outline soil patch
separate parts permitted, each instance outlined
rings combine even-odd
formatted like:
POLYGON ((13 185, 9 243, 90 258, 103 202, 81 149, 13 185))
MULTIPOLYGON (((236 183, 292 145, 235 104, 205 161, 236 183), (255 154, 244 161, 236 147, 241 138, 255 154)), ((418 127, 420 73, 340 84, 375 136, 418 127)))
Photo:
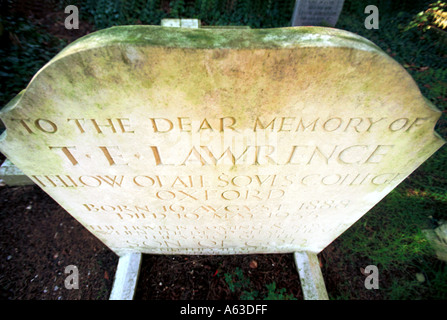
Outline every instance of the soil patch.
MULTIPOLYGON (((1 299, 16 300, 108 300, 110 294, 119 258, 37 186, 11 187, 0 187, 0 291, 1 299), (66 266, 76 266, 79 273, 79 289, 66 289, 65 281, 71 273, 65 273, 66 266)), ((263 254, 259 255, 192 256, 180 255, 143 255, 143 259, 136 291, 135 300, 229 300, 249 298, 263 299, 269 296, 293 298, 299 300, 303 299, 299 277, 291 254, 263 254), (266 286, 275 283, 275 291, 266 286), (279 295, 283 288, 283 295, 279 295)), ((338 296, 342 294, 350 299, 383 299, 382 290, 366 290, 364 286, 365 277, 360 271, 366 262, 358 261, 347 263, 343 259, 343 255, 337 248, 336 241, 320 253, 320 262, 328 291, 330 296, 338 296)), ((387 274, 381 274, 381 286, 387 286, 387 274)))

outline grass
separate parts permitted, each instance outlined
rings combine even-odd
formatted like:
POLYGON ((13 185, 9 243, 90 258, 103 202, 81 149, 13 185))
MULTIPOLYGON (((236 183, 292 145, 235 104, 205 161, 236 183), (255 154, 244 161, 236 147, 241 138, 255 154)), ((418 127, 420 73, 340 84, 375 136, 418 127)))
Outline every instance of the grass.
POLYGON ((225 281, 228 286, 230 291, 238 296, 240 300, 296 300, 292 294, 286 293, 286 288, 278 288, 275 282, 270 283, 265 285, 266 289, 266 293, 261 293, 257 290, 253 290, 251 284, 250 279, 245 276, 243 270, 240 268, 236 268, 233 273, 225 273, 223 274, 225 281))
MULTIPOLYGON (((337 244, 344 257, 344 263, 348 264, 352 261, 365 261, 378 266, 379 271, 392 275, 390 285, 381 288, 384 299, 445 299, 447 292, 447 268, 445 263, 433 258, 434 252, 421 230, 436 227, 441 220, 447 220, 447 148, 443 147, 346 232, 338 238, 337 244), (422 283, 416 280, 416 273, 422 273, 425 279, 422 283)), ((417 83, 424 96, 434 103, 444 113, 435 129, 442 137, 447 138, 447 123, 445 113, 447 109, 447 81, 446 48, 437 34, 422 31, 416 28, 404 29, 409 25, 416 14, 424 9, 424 3, 412 10, 396 12, 381 12, 379 30, 368 30, 363 26, 360 12, 343 12, 336 27, 353 32, 370 39, 406 68, 417 83)), ((337 296, 331 297, 337 299, 349 299, 349 294, 344 292, 337 296)))
MULTIPOLYGON (((447 267, 445 263, 433 258, 434 254, 430 244, 422 233, 423 229, 436 227, 440 221, 447 219, 447 147, 443 147, 367 214, 336 240, 342 258, 339 263, 348 265, 360 261, 378 266, 380 272, 392 275, 389 285, 381 287, 384 299, 447 299, 447 267), (417 272, 423 274, 425 279, 422 283, 416 279, 417 272)), ((376 1, 380 11, 380 29, 367 30, 364 25, 365 15, 362 10, 366 4, 374 4, 375 1, 347 1, 336 28, 348 30, 370 39, 406 68, 416 81, 422 93, 444 113, 435 129, 442 137, 447 138, 447 85, 446 46, 439 34, 408 27, 417 13, 424 10, 430 1, 421 1, 419 5, 414 1, 408 1, 397 7, 385 1, 376 1)), ((81 12, 102 28, 118 22, 122 24, 141 22, 157 24, 162 17, 179 16, 202 18, 206 24, 215 25, 247 24, 253 27, 284 27, 292 13, 289 1, 268 1, 268 5, 264 11, 262 6, 256 7, 256 15, 251 11, 247 1, 238 1, 233 12, 220 10, 216 1, 196 1, 196 6, 190 5, 191 1, 173 1, 169 4, 161 2, 167 9, 162 11, 159 6, 153 11, 156 1, 148 1, 142 10, 140 17, 120 15, 121 10, 128 15, 136 10, 113 5, 117 1, 86 1, 86 9, 81 12), (104 14, 106 9, 114 12, 113 16, 104 14)), ((9 47, 0 48, 0 75, 2 82, 2 89, 0 93, 0 104, 4 105, 28 83, 34 73, 62 48, 65 43, 39 30, 28 21, 22 18, 1 17, 0 21, 4 29, 3 34, 13 35, 9 47)), ((240 292, 240 299, 260 298, 257 292, 250 289, 250 282, 238 269, 232 274, 226 274, 225 279, 230 289, 240 292)), ((344 300, 353 298, 351 285, 347 280, 338 284, 339 290, 331 299, 344 300)), ((268 286, 268 297, 285 299, 289 298, 283 289, 278 289, 274 282, 268 286)))

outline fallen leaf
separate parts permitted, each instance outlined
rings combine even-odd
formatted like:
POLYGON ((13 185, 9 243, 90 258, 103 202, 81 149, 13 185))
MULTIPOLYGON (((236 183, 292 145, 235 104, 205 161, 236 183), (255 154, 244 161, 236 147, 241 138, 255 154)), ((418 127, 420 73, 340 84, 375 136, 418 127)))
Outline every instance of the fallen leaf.
POLYGON ((254 269, 258 267, 258 263, 254 260, 252 260, 249 265, 250 268, 254 269))
POLYGON ((104 279, 109 280, 109 276, 107 271, 105 271, 104 275, 104 279))

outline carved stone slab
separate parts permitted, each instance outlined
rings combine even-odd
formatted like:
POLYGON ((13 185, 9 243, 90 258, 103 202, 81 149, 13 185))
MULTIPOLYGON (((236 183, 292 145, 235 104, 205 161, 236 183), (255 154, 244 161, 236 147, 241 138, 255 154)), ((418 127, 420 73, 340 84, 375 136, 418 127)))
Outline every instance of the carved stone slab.
POLYGON ((376 204, 445 143, 432 131, 440 114, 421 94, 415 82, 401 66, 368 40, 341 30, 312 27, 254 30, 185 29, 150 26, 127 26, 112 28, 87 35, 67 47, 38 72, 27 87, 0 112, 7 129, 0 138, 0 151, 99 239, 121 256, 131 252, 170 254, 238 254, 307 251, 320 252, 376 204))

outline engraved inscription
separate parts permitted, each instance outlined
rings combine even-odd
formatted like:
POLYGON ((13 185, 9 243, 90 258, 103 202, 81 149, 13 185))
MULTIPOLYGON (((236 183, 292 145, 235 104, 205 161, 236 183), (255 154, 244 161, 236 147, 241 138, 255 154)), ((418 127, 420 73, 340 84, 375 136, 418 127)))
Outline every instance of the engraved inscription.
MULTIPOLYGON (((195 254, 271 253, 303 251, 319 252, 372 208, 442 145, 444 141, 432 133, 440 114, 423 97, 406 70, 368 41, 354 34, 331 28, 286 28, 275 30, 235 30, 230 33, 203 28, 199 30, 171 28, 162 32, 155 26, 131 26, 99 31, 73 43, 41 69, 23 92, 0 112, 1 118, 7 129, 0 139, 0 151, 85 227, 119 255, 134 251, 146 253, 195 254)), ((337 1, 324 0, 305 8, 309 18, 321 20, 323 14, 335 15, 337 1)))

